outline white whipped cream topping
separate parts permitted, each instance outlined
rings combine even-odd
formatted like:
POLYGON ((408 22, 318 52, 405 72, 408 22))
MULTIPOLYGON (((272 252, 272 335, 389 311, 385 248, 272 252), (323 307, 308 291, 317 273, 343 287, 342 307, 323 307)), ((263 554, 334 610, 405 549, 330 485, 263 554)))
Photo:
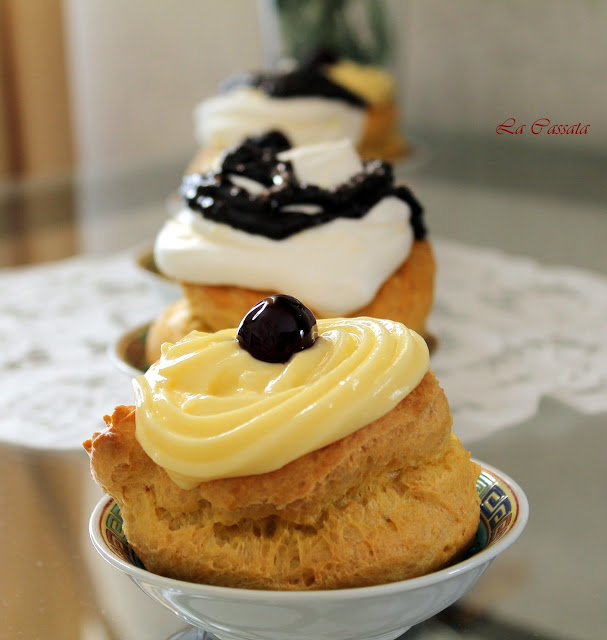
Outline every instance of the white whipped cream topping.
POLYGON ((155 241, 155 259, 158 267, 166 274, 181 281, 212 285, 232 285, 258 290, 266 290, 290 294, 298 298, 319 314, 330 317, 351 313, 371 302, 380 287, 405 259, 409 252, 413 239, 409 218, 410 210, 408 205, 393 195, 382 200, 360 219, 339 218, 325 224, 302 231, 282 240, 275 240, 241 231, 224 224, 213 222, 186 208, 165 224, 155 241))
POLYGON ((363 170, 363 165, 351 141, 346 139, 335 142, 316 144, 293 148, 278 154, 277 158, 282 161, 290 161, 295 176, 300 183, 315 185, 325 189, 330 189, 338 186, 346 181, 352 176, 363 170))
POLYGON ((364 116, 364 110, 338 100, 316 97, 272 98, 257 88, 239 87, 231 91, 211 97, 201 102, 194 110, 194 132, 199 145, 219 150, 236 145, 247 137, 265 132, 272 129, 277 129, 287 136, 293 146, 297 146, 347 138, 356 144, 362 135, 364 116))

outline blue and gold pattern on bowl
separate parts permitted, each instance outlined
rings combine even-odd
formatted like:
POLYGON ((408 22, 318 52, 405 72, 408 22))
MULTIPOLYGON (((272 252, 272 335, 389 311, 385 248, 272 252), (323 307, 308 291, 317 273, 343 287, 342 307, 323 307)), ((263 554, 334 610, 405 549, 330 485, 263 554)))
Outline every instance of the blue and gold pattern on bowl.
POLYGON ((515 524, 519 515, 519 504, 516 494, 504 480, 499 480, 484 468, 476 481, 476 487, 481 500, 480 509, 480 521, 475 539, 465 557, 470 557, 495 543, 505 535, 515 524))
POLYGON ((128 542, 123 530, 123 521, 118 504, 112 499, 110 499, 103 510, 99 524, 99 529, 104 542, 115 554, 123 560, 137 567, 145 569, 144 565, 137 556, 128 542))

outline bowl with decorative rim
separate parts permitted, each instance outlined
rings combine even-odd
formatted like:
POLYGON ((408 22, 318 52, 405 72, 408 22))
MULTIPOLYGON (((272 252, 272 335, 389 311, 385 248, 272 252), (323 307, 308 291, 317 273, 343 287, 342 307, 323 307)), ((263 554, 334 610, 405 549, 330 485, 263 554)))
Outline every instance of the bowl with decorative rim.
POLYGON ((182 297, 182 291, 178 282, 161 273, 155 263, 153 247, 146 244, 135 249, 133 253, 134 262, 138 272, 149 284, 151 288, 156 295, 161 304, 168 305, 182 297))
POLYGON ((130 329, 119 337, 114 343, 109 345, 107 352, 108 356, 111 361, 118 369, 132 378, 144 374, 148 367, 145 351, 146 345, 146 341, 150 326, 150 322, 130 329))
MULTIPOLYGON (((398 582, 366 587, 318 591, 272 591, 231 588, 191 583, 164 577, 147 571, 129 544, 123 531, 119 505, 111 498, 105 497, 98 503, 91 516, 89 526, 92 542, 102 557, 117 569, 126 574, 148 595, 197 629, 205 629, 205 638, 217 638, 221 640, 358 640, 394 640, 414 625, 429 618, 450 605, 466 593, 487 569, 495 557, 511 545, 522 532, 527 521, 529 509, 525 494, 516 482, 497 469, 480 462, 482 469, 476 485, 481 499, 480 521, 475 540, 462 559, 448 567, 424 576, 398 582)), ((203 637, 200 633, 192 630, 192 637, 203 637)))

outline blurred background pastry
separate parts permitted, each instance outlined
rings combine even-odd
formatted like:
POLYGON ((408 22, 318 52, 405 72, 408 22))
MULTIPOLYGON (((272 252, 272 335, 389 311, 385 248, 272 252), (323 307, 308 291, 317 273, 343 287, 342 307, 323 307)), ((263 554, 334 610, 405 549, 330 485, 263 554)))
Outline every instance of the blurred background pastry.
POLYGON ((278 129, 286 135, 294 147, 349 138, 363 159, 395 160, 404 158, 409 149, 402 132, 403 119, 399 108, 395 66, 396 42, 385 5, 376 2, 352 3, 330 0, 301 2, 288 0, 259 2, 260 25, 265 53, 262 69, 233 75, 222 82, 217 93, 202 100, 194 110, 194 131, 200 150, 189 169, 196 170, 208 168, 222 150, 240 143, 244 138, 261 134, 268 129, 278 129))
POLYGON ((359 64, 351 60, 339 59, 327 54, 316 57, 307 64, 288 71, 237 74, 224 82, 217 94, 202 101, 194 111, 195 138, 201 149, 189 167, 193 171, 210 168, 223 150, 239 144, 248 137, 255 136, 272 129, 280 130, 294 146, 334 141, 346 138, 352 142, 363 159, 395 160, 405 154, 406 146, 399 130, 399 113, 395 98, 395 83, 389 72, 380 67, 359 64))
POLYGON ((239 73, 225 81, 217 94, 202 101, 194 111, 195 136, 201 150, 191 165, 190 170, 203 170, 209 167, 223 150, 241 144, 246 138, 262 134, 266 131, 274 129, 281 131, 293 146, 335 141, 347 138, 357 145, 363 138, 366 101, 357 94, 335 82, 319 68, 310 66, 282 72, 239 73))

